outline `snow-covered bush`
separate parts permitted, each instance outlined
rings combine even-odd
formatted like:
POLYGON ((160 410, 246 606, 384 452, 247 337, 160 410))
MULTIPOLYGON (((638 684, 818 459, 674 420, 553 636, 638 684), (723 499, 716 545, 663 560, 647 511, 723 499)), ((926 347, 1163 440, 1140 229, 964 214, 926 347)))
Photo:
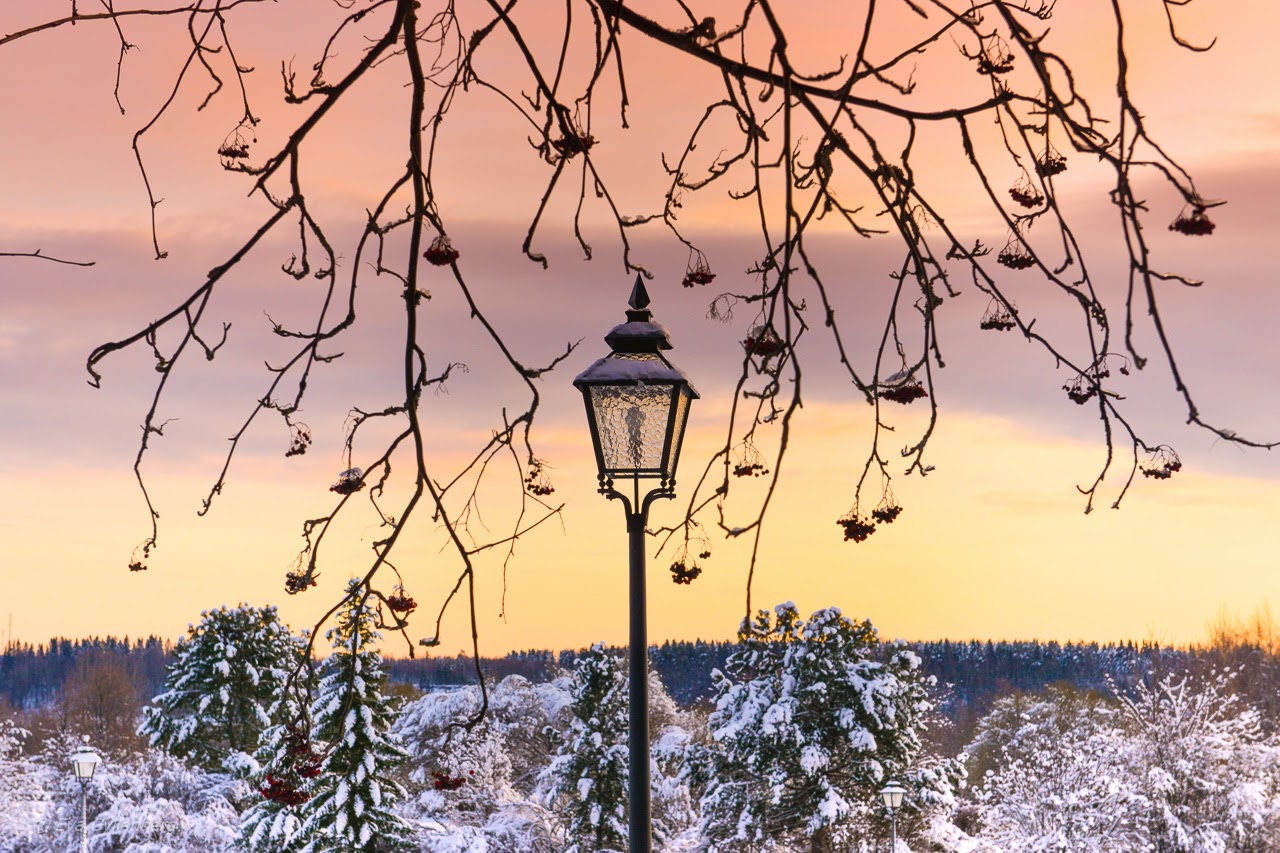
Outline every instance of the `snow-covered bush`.
POLYGON ((430 693, 404 707, 394 728, 411 754, 409 779, 412 799, 400 812, 420 819, 417 839, 423 849, 440 853, 469 850, 556 853, 564 849, 563 833, 557 817, 541 803, 536 788, 538 777, 551 759, 552 731, 563 726, 572 698, 567 676, 537 685, 516 674, 488 687, 488 709, 484 721, 468 729, 459 724, 475 717, 481 706, 479 687, 430 693))
MULTIPOLYGON (((238 824, 235 804, 243 800, 247 792, 245 784, 227 774, 210 773, 189 766, 157 750, 149 749, 124 761, 104 760, 86 788, 88 845, 92 853, 224 853, 234 846, 238 824)), ((36 763, 39 786, 43 794, 44 810, 18 839, 0 835, 0 850, 28 853, 62 853, 80 848, 81 788, 70 772, 67 757, 80 740, 65 736, 50 738, 36 763)))
POLYGON ((1136 772, 1135 786, 1148 801, 1144 829, 1151 848, 1174 853, 1210 853, 1215 850, 1248 853, 1280 850, 1280 744, 1274 736, 1263 736, 1258 713, 1232 692, 1233 671, 1221 669, 1196 679, 1172 675, 1136 685, 1132 691, 1120 694, 1119 700, 1131 738, 1129 761, 1136 772))
POLYGON ((108 807, 92 818, 88 827, 91 850, 137 853, 224 853, 234 846, 238 830, 238 814, 233 804, 244 798, 247 792, 244 783, 225 774, 212 774, 186 766, 168 755, 152 750, 124 767, 110 769, 101 780, 94 779, 109 799, 108 807))
POLYGON ((1056 688, 1040 696, 1012 696, 999 700, 983 721, 971 749, 983 776, 975 788, 978 836, 1012 853, 1067 850, 1094 853, 1150 850, 1165 853, 1258 853, 1280 849, 1280 743, 1262 733, 1257 712, 1231 691, 1232 672, 1218 670, 1193 679, 1185 674, 1149 678, 1111 700, 1056 688))
POLYGON ((1061 850, 1094 853, 1144 849, 1138 825, 1147 801, 1135 790, 1127 740, 1117 726, 1119 713, 1114 704, 1095 694, 1086 694, 1068 687, 1056 687, 1039 697, 1017 694, 1000 699, 982 722, 968 751, 983 775, 974 782, 983 837, 1012 853, 1061 850))
POLYGON ((0 720, 0 849, 10 849, 30 842, 36 824, 48 808, 48 796, 40 782, 38 765, 22 751, 30 732, 18 727, 11 719, 0 720))

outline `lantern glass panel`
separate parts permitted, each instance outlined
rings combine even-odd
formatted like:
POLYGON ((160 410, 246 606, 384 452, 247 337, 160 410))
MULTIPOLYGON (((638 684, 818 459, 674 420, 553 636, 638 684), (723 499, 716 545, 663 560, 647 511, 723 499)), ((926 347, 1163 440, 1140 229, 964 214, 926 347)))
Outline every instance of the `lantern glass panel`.
POLYGON ((612 472, 631 471, 650 473, 655 476, 661 475, 672 392, 671 385, 594 385, 589 387, 600 438, 600 448, 605 469, 612 472))
POLYGON ((669 479, 674 479, 676 465, 678 460, 689 411, 689 406, 692 395, 690 388, 686 385, 678 387, 672 421, 674 428, 672 435, 672 446, 666 461, 666 469, 663 476, 669 479))

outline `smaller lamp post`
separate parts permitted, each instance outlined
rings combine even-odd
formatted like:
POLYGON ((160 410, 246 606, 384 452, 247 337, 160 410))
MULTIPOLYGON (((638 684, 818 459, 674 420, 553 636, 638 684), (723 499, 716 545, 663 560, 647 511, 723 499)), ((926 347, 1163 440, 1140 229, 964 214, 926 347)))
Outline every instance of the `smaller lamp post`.
POLYGON ((901 806, 906 791, 897 781, 890 781, 880 792, 885 806, 889 809, 891 817, 891 853, 896 853, 896 812, 901 806))
POLYGON ((87 787, 102 759, 88 744, 88 736, 84 736, 84 742, 70 758, 74 775, 81 785, 81 803, 82 807, 81 822, 81 853, 87 853, 88 849, 87 840, 87 787))
POLYGON ((605 338, 612 352, 592 364, 573 381, 583 394, 598 468, 599 493, 623 503, 629 537, 630 630, 629 653, 629 853, 651 853, 650 748, 648 721, 647 631, 644 539, 648 509, 654 499, 674 497, 675 473, 691 401, 699 397, 684 374, 661 354, 672 347, 667 331, 652 319, 647 291, 638 275, 629 300, 626 322, 613 328, 605 338))

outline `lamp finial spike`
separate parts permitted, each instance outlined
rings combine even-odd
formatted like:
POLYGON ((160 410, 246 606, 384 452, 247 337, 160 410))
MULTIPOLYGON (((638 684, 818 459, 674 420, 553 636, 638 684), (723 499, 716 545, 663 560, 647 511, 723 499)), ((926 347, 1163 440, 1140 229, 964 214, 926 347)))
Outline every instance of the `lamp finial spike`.
POLYGON ((647 308, 650 303, 650 298, 643 283, 641 275, 638 272, 634 284, 628 303, 633 310, 643 310, 647 308))

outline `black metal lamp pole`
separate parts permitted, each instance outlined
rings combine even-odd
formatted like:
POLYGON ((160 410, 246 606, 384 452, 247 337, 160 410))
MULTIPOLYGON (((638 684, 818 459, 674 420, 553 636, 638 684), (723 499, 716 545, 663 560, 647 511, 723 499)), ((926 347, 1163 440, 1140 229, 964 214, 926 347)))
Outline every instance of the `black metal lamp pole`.
POLYGON ((644 540, 647 514, 647 505, 639 511, 626 513, 629 538, 629 572, 630 632, 628 653, 629 659, 629 821, 628 828, 630 853, 649 853, 651 849, 651 820, 650 737, 648 715, 647 607, 644 540))
POLYGON ((699 397, 682 372, 661 354, 671 347, 669 336, 648 310, 649 297, 638 275, 629 302, 626 322, 614 328, 605 338, 613 352, 591 365, 573 381, 583 393, 599 472, 599 493, 623 503, 629 539, 630 634, 629 649, 629 853, 651 852, 650 747, 648 716, 647 614, 644 540, 649 507, 656 498, 674 498, 675 472, 691 400, 699 397), (615 480, 631 480, 630 495, 615 489, 615 480), (641 480, 658 481, 642 493, 641 480))

